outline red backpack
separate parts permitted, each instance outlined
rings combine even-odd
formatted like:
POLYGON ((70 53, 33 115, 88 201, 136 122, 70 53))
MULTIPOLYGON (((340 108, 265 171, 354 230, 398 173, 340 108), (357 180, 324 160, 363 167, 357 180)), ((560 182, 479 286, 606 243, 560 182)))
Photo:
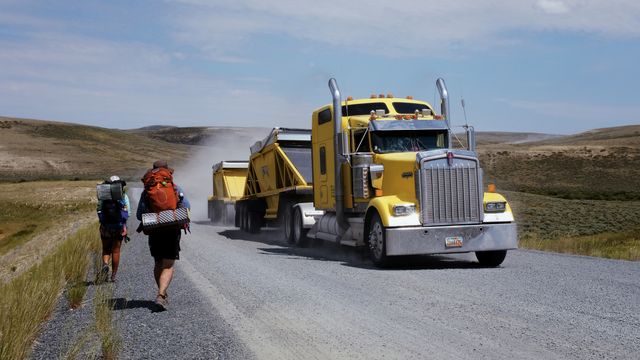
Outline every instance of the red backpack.
POLYGON ((166 168, 155 168, 147 171, 142 179, 146 193, 147 203, 150 211, 157 213, 164 210, 174 210, 177 208, 179 200, 176 187, 173 181, 172 171, 166 168))

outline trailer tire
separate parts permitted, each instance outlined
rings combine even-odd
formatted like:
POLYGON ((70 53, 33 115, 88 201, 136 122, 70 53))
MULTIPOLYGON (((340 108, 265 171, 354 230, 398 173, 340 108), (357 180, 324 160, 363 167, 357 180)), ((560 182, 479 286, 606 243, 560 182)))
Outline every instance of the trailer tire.
POLYGON ((370 218, 369 223, 366 243, 370 258, 376 267, 386 267, 389 263, 389 259, 386 254, 386 239, 385 228, 378 213, 374 212, 370 218))
POLYGON ((262 217, 260 213, 253 211, 248 211, 248 215, 247 218, 248 222, 247 227, 249 233, 259 233, 262 226, 262 217))
POLYGON ((247 203, 243 204, 241 214, 241 230, 247 232, 248 232, 248 214, 249 210, 247 204, 245 204, 247 203))
POLYGON ((226 204, 225 207, 225 216, 224 225, 233 225, 235 222, 236 213, 234 204, 226 204))
POLYGON ((282 228, 284 237, 288 244, 294 243, 293 233, 292 210, 292 204, 287 201, 284 205, 282 213, 283 220, 282 223, 282 228))
POLYGON ((292 235, 293 241, 297 247, 304 247, 308 246, 309 240, 307 236, 309 229, 305 229, 303 223, 302 212, 300 207, 296 207, 293 212, 292 231, 292 235))
POLYGON ((496 250, 494 251, 478 251, 475 253, 478 260, 481 266, 486 267, 497 267, 502 264, 505 259, 508 250, 496 250))

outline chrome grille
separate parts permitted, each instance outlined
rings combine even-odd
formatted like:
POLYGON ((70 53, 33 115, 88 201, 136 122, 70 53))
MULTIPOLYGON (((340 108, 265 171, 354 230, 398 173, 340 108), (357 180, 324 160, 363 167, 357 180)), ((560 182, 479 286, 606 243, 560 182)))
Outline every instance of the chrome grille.
POLYGON ((481 223, 481 209, 482 205, 480 171, 475 161, 457 159, 449 166, 446 161, 426 161, 422 163, 420 182, 421 216, 423 225, 439 225, 469 223, 481 223))

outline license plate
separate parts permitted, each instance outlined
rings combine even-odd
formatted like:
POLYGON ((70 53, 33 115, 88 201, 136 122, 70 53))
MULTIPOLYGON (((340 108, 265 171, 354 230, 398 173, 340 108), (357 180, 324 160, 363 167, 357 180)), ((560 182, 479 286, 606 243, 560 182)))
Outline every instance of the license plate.
POLYGON ((452 247, 462 247, 463 245, 463 238, 460 236, 456 236, 452 237, 446 237, 445 240, 445 247, 449 248, 452 247))

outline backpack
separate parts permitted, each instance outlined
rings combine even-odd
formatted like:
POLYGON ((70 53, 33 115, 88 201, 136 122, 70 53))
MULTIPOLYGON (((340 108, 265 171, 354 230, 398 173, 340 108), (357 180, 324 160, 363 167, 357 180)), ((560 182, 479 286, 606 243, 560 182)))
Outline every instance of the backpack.
POLYGON ((122 224, 123 220, 121 210, 121 206, 118 201, 112 200, 103 200, 101 208, 102 215, 102 219, 101 223, 111 225, 118 225, 122 224))
POLYGON ((146 195, 147 202, 146 204, 151 212, 158 213, 164 210, 175 210, 178 206, 179 199, 176 187, 173 181, 172 171, 166 168, 155 168, 147 171, 142 179, 146 195))

